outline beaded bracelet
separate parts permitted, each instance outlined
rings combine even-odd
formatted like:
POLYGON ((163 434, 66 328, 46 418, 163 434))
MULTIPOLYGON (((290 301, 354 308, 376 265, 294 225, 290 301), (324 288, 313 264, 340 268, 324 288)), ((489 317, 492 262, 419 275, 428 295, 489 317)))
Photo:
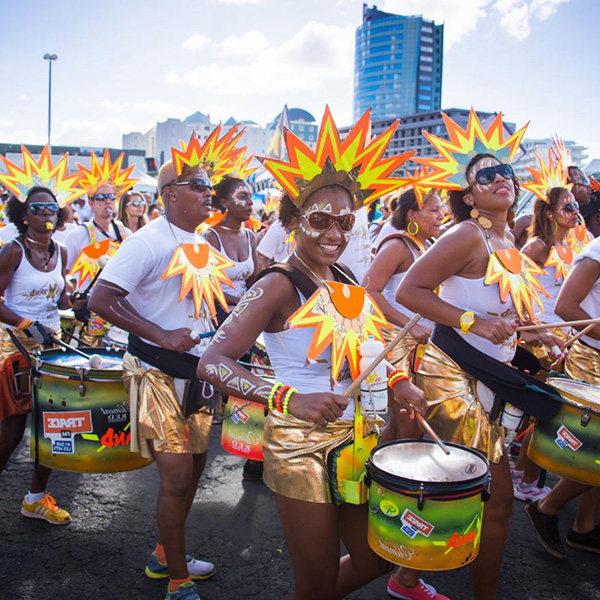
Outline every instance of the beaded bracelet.
POLYGON ((411 379, 403 370, 397 369, 391 373, 388 379, 388 388, 393 389, 396 384, 400 381, 411 379))
POLYGON ((290 388, 287 392, 283 402, 283 411, 282 411, 284 415, 289 415, 288 406, 291 397, 294 393, 298 393, 298 390, 294 388, 290 388))
POLYGON ((280 387, 283 387, 283 384, 279 382, 276 382, 273 386, 270 392, 268 399, 268 407, 270 411, 274 411, 274 398, 276 393, 280 387))
POLYGON ((22 331, 23 331, 28 327, 34 324, 34 323, 35 322, 30 319, 24 318, 22 318, 15 326, 17 330, 22 331))
POLYGON ((281 413, 282 411, 282 400, 285 394, 290 388, 290 386, 282 386, 277 392, 275 398, 275 407, 277 411, 281 413))

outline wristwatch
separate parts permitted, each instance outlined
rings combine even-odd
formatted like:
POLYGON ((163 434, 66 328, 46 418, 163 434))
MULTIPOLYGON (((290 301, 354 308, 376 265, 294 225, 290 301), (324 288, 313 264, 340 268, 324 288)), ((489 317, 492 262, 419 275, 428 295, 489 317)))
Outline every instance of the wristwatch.
POLYGON ((460 318, 461 332, 465 334, 469 333, 471 328, 475 321, 475 314, 471 311, 467 311, 462 314, 460 318))

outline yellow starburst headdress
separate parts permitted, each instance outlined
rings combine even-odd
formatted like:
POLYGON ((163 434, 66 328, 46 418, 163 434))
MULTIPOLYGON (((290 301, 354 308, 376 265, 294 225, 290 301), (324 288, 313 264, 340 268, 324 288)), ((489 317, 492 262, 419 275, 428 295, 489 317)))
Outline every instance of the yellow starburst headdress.
POLYGON ((77 184, 81 176, 78 172, 68 176, 68 153, 64 154, 54 166, 53 164, 49 147, 45 146, 37 162, 26 147, 22 146, 23 167, 21 168, 5 157, 1 157, 8 172, 0 174, 0 182, 22 202, 26 201, 27 194, 32 187, 40 186, 47 188, 52 191, 61 207, 83 195, 85 191, 77 188, 77 184))
POLYGON ((526 167, 533 178, 522 183, 522 187, 530 191, 543 201, 549 202, 547 195, 552 188, 559 187, 567 188, 567 170, 564 165, 562 157, 557 159, 556 164, 553 159, 553 152, 549 149, 547 164, 536 152, 535 155, 539 164, 539 169, 535 169, 531 167, 526 167))
POLYGON ((90 198, 95 194, 96 190, 103 185, 110 185, 118 197, 131 188, 139 181, 130 177, 135 165, 132 165, 125 169, 121 168, 125 153, 121 153, 116 160, 112 163, 108 149, 105 149, 101 163, 95 153, 91 152, 91 168, 87 168, 79 163, 76 164, 80 170, 81 178, 79 185, 90 198))
POLYGON ((413 173, 408 175, 408 180, 407 185, 413 188, 418 203, 419 209, 423 208, 424 203, 427 198, 436 188, 431 187, 427 182, 433 171, 424 166, 422 169, 416 169, 413 173))
POLYGON ((370 110, 367 111, 350 131, 342 143, 339 133, 328 106, 326 106, 314 152, 288 129, 283 129, 289 162, 263 157, 258 158, 289 195, 297 207, 301 207, 310 195, 318 189, 327 185, 338 184, 349 190, 352 196, 354 208, 356 209, 393 191, 406 184, 406 179, 391 177, 392 173, 414 154, 413 151, 382 158, 399 123, 398 120, 374 140, 370 141, 371 129, 370 110))
POLYGON ((237 170, 248 175, 254 170, 247 169, 252 157, 246 160, 243 158, 246 148, 240 148, 236 147, 245 130, 238 131, 240 125, 236 125, 219 138, 222 128, 220 124, 212 131, 202 145, 195 132, 192 133, 189 143, 181 142, 181 150, 175 147, 171 148, 173 164, 178 178, 190 170, 200 168, 206 170, 208 176, 214 185, 220 182, 224 176, 232 174, 237 170))
POLYGON ((435 188, 460 190, 467 187, 466 174, 466 168, 473 157, 481 153, 486 153, 494 156, 502 163, 510 163, 514 158, 527 128, 527 125, 505 139, 504 128, 501 112, 497 114, 485 131, 476 113, 472 107, 469 117, 466 130, 462 128, 443 112, 441 113, 447 129, 449 140, 443 139, 423 130, 423 134, 440 155, 434 158, 419 157, 412 160, 432 169, 431 173, 420 184, 435 188))
POLYGON ((557 136, 553 136, 553 145, 550 149, 552 153, 557 161, 562 160, 563 167, 566 169, 573 164, 571 152, 567 148, 564 143, 562 139, 557 136))

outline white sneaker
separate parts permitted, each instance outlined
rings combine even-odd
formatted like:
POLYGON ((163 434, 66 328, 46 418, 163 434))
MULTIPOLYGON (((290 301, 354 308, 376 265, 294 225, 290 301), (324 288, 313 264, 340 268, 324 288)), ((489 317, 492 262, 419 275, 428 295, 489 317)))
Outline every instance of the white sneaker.
POLYGON ((517 470, 515 469, 511 469, 510 471, 511 473, 511 477, 514 483, 515 483, 521 480, 524 474, 524 471, 517 470))
POLYGON ((537 483, 527 484, 521 480, 513 482, 514 496, 515 498, 522 501, 529 501, 533 502, 545 498, 552 489, 546 485, 542 488, 537 487, 537 483))

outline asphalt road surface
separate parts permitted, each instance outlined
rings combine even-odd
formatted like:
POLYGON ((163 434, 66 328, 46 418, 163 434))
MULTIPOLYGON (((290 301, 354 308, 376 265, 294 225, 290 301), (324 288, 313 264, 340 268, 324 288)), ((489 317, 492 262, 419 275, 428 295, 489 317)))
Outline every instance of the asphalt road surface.
MULTIPOLYGON (((67 527, 58 527, 22 517, 19 512, 21 499, 28 489, 32 465, 25 440, 0 478, 0 600, 161 600, 165 593, 165 582, 146 579, 143 569, 157 538, 154 510, 158 479, 155 465, 134 472, 109 475, 84 475, 56 471, 51 478, 50 489, 60 505, 71 512, 74 521, 67 527)), ((272 495, 262 483, 241 483, 242 459, 224 453, 219 444, 220 426, 213 428, 209 463, 198 490, 187 528, 188 552, 215 562, 218 571, 213 578, 198 585, 202 600, 281 600, 292 590, 293 576, 272 495)), ((523 503, 516 500, 499 588, 500 600, 600 600, 600 555, 569 549, 567 561, 558 562, 548 557, 538 544, 525 517, 523 503)), ((425 579, 453 600, 472 599, 467 568, 454 571, 430 574, 425 579)), ((387 599, 386 578, 381 578, 350 596, 354 600, 387 599)), ((575 505, 569 505, 561 515, 561 534, 565 535, 574 517, 575 505)))

